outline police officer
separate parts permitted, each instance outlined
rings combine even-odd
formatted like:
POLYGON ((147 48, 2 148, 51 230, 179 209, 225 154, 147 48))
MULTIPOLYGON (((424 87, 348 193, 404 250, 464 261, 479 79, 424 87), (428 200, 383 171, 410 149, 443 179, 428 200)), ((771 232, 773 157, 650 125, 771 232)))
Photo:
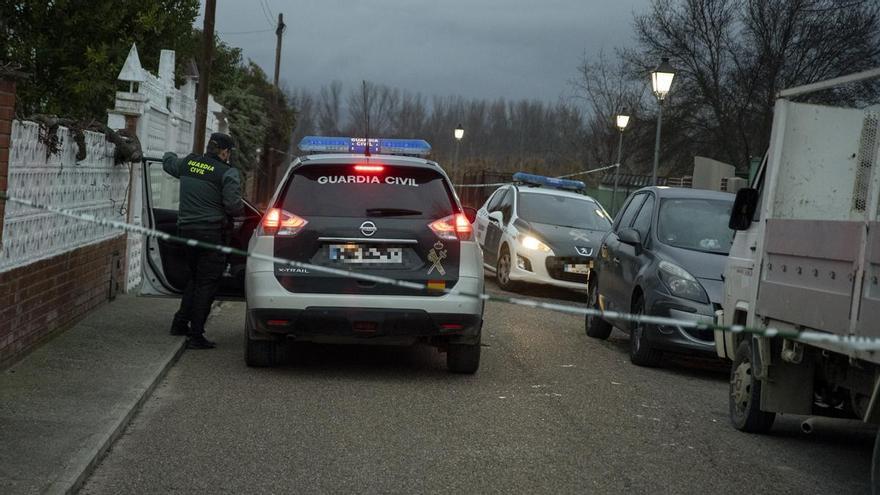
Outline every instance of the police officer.
MULTIPOLYGON (((180 201, 178 220, 178 232, 181 237, 199 240, 207 243, 226 245, 233 223, 231 218, 242 213, 243 207, 241 196, 241 182, 238 170, 227 163, 234 147, 232 137, 223 133, 212 133, 204 155, 192 154, 180 159, 176 154, 167 151, 163 158, 163 170, 179 179, 180 201)), ((196 247, 186 246, 187 283, 178 312, 174 316, 171 328, 172 335, 187 335, 187 349, 208 349, 216 347, 215 343, 204 337, 205 325, 226 264, 226 256, 221 252, 196 247)))

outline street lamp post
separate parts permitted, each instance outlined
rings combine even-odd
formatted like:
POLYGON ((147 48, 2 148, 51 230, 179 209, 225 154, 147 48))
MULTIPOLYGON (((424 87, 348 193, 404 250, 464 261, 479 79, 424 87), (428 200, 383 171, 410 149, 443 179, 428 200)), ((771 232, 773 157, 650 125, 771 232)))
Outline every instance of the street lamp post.
POLYGON ((675 74, 674 68, 669 63, 669 58, 663 57, 661 62, 651 73, 652 88, 654 93, 658 100, 658 114, 653 167, 652 176, 652 185, 657 185, 657 173, 659 161, 661 128, 662 124, 662 114, 663 104, 666 97, 670 90, 675 74))
POLYGON ((629 115, 621 114, 616 115, 616 125, 619 131, 619 138, 617 160, 615 171, 614 182, 611 205, 612 212, 616 212, 616 198, 618 187, 619 172, 620 170, 622 158, 622 143, 624 131, 628 124, 630 117, 629 115))
POLYGON ((458 171, 458 159, 459 153, 460 143, 464 135, 464 130, 459 122, 454 131, 454 137, 456 141, 455 155, 454 158, 453 167, 457 174, 458 171))

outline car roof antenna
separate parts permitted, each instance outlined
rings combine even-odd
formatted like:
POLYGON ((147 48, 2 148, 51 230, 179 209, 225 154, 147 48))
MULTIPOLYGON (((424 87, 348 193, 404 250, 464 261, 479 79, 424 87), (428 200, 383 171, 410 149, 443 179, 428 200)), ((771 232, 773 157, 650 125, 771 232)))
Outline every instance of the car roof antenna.
POLYGON ((370 148, 369 129, 369 121, 368 100, 367 85, 365 80, 362 80, 362 89, 363 105, 364 113, 365 135, 365 149, 364 153, 367 158, 371 156, 370 148))

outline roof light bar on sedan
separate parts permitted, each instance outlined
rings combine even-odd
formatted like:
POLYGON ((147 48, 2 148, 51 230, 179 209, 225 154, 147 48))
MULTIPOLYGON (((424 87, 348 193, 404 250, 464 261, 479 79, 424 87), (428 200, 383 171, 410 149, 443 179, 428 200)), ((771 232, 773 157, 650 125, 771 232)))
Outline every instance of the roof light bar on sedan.
POLYGON ((370 154, 390 154, 403 155, 426 156, 431 152, 431 146, 427 141, 419 139, 402 139, 368 138, 339 137, 305 136, 299 144, 299 149, 304 152, 317 153, 351 153, 366 154, 368 150, 370 154))
POLYGON ((544 186, 567 190, 580 191, 586 188, 585 184, 581 181, 562 179, 520 172, 513 174, 513 181, 536 186, 544 186))

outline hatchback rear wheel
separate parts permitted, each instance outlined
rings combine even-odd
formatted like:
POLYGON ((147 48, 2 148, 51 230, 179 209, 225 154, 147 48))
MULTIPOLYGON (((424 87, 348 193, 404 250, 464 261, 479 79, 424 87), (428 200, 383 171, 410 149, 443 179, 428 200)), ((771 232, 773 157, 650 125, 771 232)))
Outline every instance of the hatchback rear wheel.
MULTIPOLYGON (((662 358, 662 351, 653 348, 647 337, 647 333, 655 329, 652 326, 642 322, 634 322, 630 334, 630 358, 632 363, 639 366, 652 367, 658 366, 662 358)), ((645 316, 644 299, 639 295, 633 305, 633 313, 639 316, 645 316)))

